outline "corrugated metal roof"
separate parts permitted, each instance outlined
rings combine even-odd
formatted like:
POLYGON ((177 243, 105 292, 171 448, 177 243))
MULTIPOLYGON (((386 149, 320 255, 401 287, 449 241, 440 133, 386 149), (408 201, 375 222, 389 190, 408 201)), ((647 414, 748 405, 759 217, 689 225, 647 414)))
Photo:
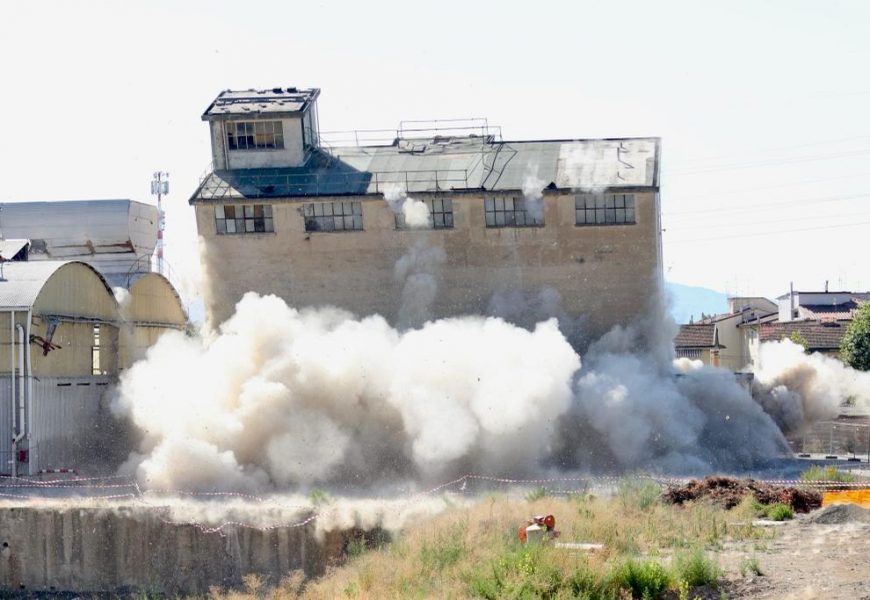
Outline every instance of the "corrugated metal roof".
POLYGON ((629 189, 658 189, 659 138, 502 142, 477 136, 458 138, 434 138, 422 140, 397 140, 393 145, 337 148, 315 153, 303 167, 291 168, 248 169, 215 171, 205 178, 190 200, 248 199, 307 196, 381 194, 390 186, 398 185, 410 193, 449 191, 521 191, 528 182, 537 187, 591 191, 629 189))
POLYGON ((28 260, 82 260, 96 267, 107 276, 124 275, 139 269, 140 258, 152 256, 156 244, 158 214, 155 206, 124 199, 114 200, 76 200, 37 202, 4 202, 0 214, 0 228, 6 237, 27 238, 32 241, 28 260))
POLYGON ((211 120, 242 116, 249 116, 254 119, 261 115, 272 117, 297 114, 305 111, 311 103, 315 101, 321 91, 317 88, 307 89, 299 89, 290 87, 261 90, 252 89, 241 91, 226 90, 220 93, 202 115, 202 120, 211 120))
POLYGON ((95 269, 86 263, 78 261, 39 261, 35 262, 8 262, 3 264, 3 277, 0 281, 0 308, 27 308, 33 305, 42 289, 53 274, 66 265, 79 263, 84 265, 98 276, 106 288, 107 292, 114 297, 113 292, 103 276, 95 269))

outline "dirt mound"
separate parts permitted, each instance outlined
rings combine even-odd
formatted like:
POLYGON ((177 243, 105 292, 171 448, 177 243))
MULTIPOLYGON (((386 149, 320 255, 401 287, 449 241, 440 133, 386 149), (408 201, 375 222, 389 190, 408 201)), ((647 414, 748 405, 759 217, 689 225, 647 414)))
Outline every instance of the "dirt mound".
POLYGON ((751 494, 762 504, 766 505, 779 502, 790 505, 796 512, 805 513, 821 506, 821 495, 816 492, 790 487, 769 485, 752 479, 739 479, 721 476, 713 476, 700 480, 694 480, 683 486, 673 487, 663 494, 662 498, 666 503, 677 504, 699 499, 706 499, 729 510, 739 504, 744 497, 751 494))
POLYGON ((808 517, 807 522, 819 524, 826 524, 863 523, 870 523, 870 509, 863 508, 854 504, 834 504, 826 507, 808 517))

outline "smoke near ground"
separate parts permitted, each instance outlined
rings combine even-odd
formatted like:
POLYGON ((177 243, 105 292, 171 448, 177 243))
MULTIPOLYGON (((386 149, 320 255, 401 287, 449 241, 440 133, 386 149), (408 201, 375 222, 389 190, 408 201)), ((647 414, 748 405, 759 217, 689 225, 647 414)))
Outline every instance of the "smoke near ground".
POLYGON ((762 344, 759 359, 760 368, 756 369, 754 393, 760 402, 786 433, 798 432, 808 423, 836 418, 841 404, 845 402, 864 408, 870 407, 870 373, 857 371, 838 360, 819 353, 806 354, 803 347, 787 340, 762 344))
POLYGON ((842 377, 827 360, 801 355, 776 363, 777 350, 791 351, 787 343, 763 349, 767 358, 755 384, 759 402, 729 372, 682 360, 675 363, 654 321, 614 330, 590 346, 582 361, 552 318, 527 329, 494 317, 473 316, 432 321, 416 328, 399 331, 377 316, 360 319, 336 309, 295 310, 276 297, 247 294, 217 333, 203 339, 168 333, 123 376, 112 409, 142 431, 142 444, 121 469, 153 489, 254 491, 307 489, 312 486, 381 489, 404 482, 438 482, 473 471, 517 477, 561 470, 618 471, 642 469, 670 473, 702 473, 746 469, 788 452, 782 431, 827 414, 833 400, 852 389, 861 399, 868 389, 862 375, 837 389, 830 378, 842 377))

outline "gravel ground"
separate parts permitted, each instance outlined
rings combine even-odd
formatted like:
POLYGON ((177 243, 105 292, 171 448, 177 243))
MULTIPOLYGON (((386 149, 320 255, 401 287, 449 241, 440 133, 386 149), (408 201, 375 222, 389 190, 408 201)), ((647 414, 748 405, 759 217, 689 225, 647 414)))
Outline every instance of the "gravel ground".
POLYGON ((843 518, 844 511, 838 509, 836 519, 844 522, 837 524, 813 523, 813 517, 822 511, 802 517, 777 528, 771 534, 773 539, 739 543, 724 549, 720 556, 720 562, 728 580, 721 591, 729 599, 782 599, 805 600, 815 599, 836 600, 870 600, 870 524, 859 518, 843 518), (740 563, 753 556, 758 560, 763 576, 740 575, 740 563))

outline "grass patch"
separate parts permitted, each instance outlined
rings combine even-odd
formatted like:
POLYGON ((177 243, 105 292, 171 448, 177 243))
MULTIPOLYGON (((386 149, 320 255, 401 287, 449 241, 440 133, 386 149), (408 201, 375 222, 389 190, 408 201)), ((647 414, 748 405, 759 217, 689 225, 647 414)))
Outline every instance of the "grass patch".
POLYGON ((672 579, 671 575, 659 562, 654 560, 638 561, 634 559, 629 559, 615 568, 611 575, 611 580, 614 585, 629 592, 634 600, 655 600, 662 597, 671 585, 672 579))
POLYGON ((741 576, 745 578, 749 575, 760 576, 764 575, 759 562, 757 558, 753 556, 749 557, 744 557, 740 563, 739 569, 741 576))
POLYGON ((654 483, 625 481, 611 498, 577 494, 569 498, 543 496, 535 489, 531 501, 522 496, 489 495, 472 504, 456 504, 440 515, 414 522, 385 545, 347 548, 348 560, 322 577, 306 582, 299 597, 320 600, 348 597, 367 598, 493 598, 619 600, 630 598, 677 598, 684 587, 691 599, 693 587, 715 584, 721 575, 718 565, 708 553, 730 540, 754 540, 760 535, 770 535, 770 531, 750 525, 755 508, 742 505, 751 516, 745 526, 732 525, 733 515, 707 502, 690 502, 678 507, 659 502, 660 489, 654 483), (519 545, 516 530, 533 514, 554 514, 561 541, 604 544, 603 550, 589 553, 566 550, 551 543, 519 545))
POLYGON ((768 519, 775 521, 782 521, 794 519, 794 511, 791 506, 783 503, 775 503, 765 507, 765 514, 768 519))
POLYGON ((852 482, 856 481, 856 476, 849 472, 841 470, 833 466, 828 466, 824 467, 818 466, 812 466, 800 474, 800 479, 806 481, 822 481, 845 482, 852 482))
POLYGON ((678 553, 674 558, 673 569, 676 580, 684 582, 690 587, 696 587, 708 585, 718 585, 722 572, 717 563, 706 555, 699 547, 694 549, 678 553))

